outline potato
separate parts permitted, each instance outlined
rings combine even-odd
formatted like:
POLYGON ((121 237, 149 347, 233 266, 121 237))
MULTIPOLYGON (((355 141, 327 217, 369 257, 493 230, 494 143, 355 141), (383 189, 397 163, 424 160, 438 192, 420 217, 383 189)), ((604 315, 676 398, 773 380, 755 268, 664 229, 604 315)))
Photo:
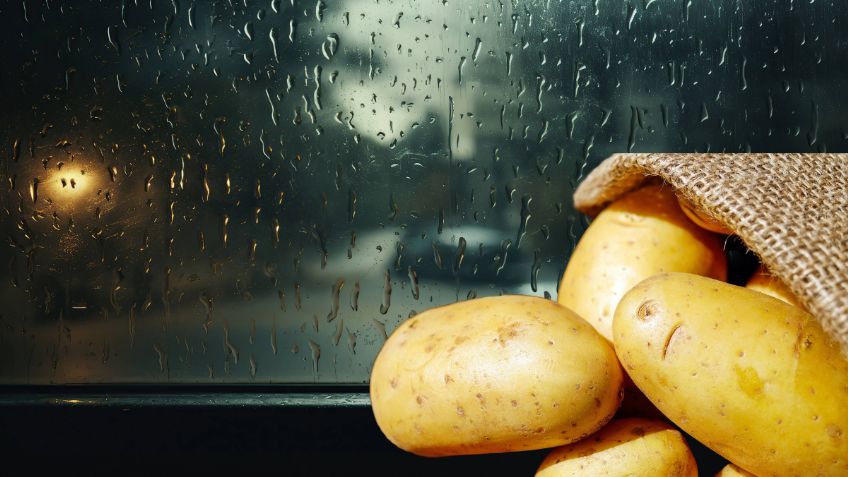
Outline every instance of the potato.
POLYGON ((586 439, 554 450, 544 459, 535 477, 602 477, 606 476, 651 477, 657 476, 670 477, 697 477, 698 473, 696 462, 681 433, 669 425, 660 421, 637 418, 614 420, 594 435, 586 439))
POLYGON ((730 235, 734 233, 731 230, 718 221, 708 216, 704 213, 696 206, 682 196, 678 196, 678 204, 689 219, 698 226, 706 230, 724 235, 730 235))
POLYGON ((682 212, 673 191, 661 185, 649 185, 630 193, 612 204, 599 214, 586 231, 575 249, 567 266, 558 291, 558 302, 574 311, 589 322, 607 339, 612 340, 612 319, 617 304, 624 293, 642 280, 658 273, 676 271, 700 274, 724 280, 726 276, 726 259, 723 252, 721 238, 696 226, 682 212))
POLYGON ((713 477, 756 477, 755 475, 748 472, 732 464, 729 464, 713 477))
POLYGON ((746 288, 760 292, 778 299, 798 307, 803 307, 788 287, 778 278, 770 274, 765 267, 761 265, 747 283, 746 288))
POLYGON ((814 318, 805 311, 758 292, 691 274, 669 273, 649 278, 630 290, 622 299, 615 313, 614 326, 615 350, 632 380, 666 416, 688 433, 735 464, 761 477, 778 476, 847 476, 848 471, 848 361, 814 318))
POLYGON ((578 440, 596 431, 612 417, 620 403, 622 371, 611 346, 587 323, 571 311, 549 300, 523 296, 501 296, 466 301, 425 311, 404 322, 385 343, 374 364, 370 384, 372 407, 377 423, 387 438, 400 448, 424 456, 439 456, 514 451, 554 447, 578 440))

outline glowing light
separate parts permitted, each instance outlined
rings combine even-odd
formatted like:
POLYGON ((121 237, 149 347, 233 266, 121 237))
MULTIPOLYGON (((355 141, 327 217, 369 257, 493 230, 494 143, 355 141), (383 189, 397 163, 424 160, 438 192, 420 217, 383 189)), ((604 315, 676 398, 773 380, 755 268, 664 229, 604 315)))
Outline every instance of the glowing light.
POLYGON ((87 189, 91 182, 86 176, 86 170, 56 170, 51 176, 48 182, 51 183, 51 192, 60 192, 64 194, 81 194, 87 189))
POLYGON ((85 167, 67 165, 51 170, 49 176, 38 184, 38 195, 43 196, 51 202, 53 206, 62 209, 76 209, 98 201, 97 192, 102 182, 102 174, 97 174, 91 169, 85 167))

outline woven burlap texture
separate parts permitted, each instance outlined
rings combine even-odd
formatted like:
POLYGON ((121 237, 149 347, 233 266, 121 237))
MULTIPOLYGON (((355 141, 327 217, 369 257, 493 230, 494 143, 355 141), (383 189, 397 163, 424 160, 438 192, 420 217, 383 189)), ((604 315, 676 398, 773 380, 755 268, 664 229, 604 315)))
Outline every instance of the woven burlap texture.
POLYGON ((774 274, 784 282, 848 355, 848 154, 806 154, 792 153, 770 154, 689 154, 652 153, 613 155, 592 171, 574 193, 575 208, 593 216, 610 202, 638 186, 649 177, 659 177, 708 215, 734 231, 774 274))

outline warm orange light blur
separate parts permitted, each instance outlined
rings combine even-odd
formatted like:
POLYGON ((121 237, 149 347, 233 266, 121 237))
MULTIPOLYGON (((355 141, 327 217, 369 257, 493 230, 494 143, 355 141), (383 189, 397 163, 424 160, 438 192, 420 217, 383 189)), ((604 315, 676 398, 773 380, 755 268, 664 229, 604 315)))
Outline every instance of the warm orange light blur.
POLYGON ((84 170, 76 171, 71 169, 70 171, 61 169, 62 170, 56 170, 51 176, 48 182, 52 184, 53 189, 64 193, 77 194, 85 190, 90 181, 88 179, 84 170))
POLYGON ((61 208, 73 208, 84 207, 84 204, 93 202, 101 180, 95 172, 87 168, 66 166, 52 171, 46 180, 39 185, 39 190, 44 192, 44 196, 52 200, 54 206, 61 208))

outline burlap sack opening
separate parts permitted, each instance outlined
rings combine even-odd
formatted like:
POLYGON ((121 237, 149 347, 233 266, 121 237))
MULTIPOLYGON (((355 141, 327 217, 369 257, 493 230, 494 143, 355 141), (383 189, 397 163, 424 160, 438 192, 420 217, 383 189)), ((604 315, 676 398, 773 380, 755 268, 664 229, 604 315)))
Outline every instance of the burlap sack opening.
POLYGON ((848 357, 848 154, 686 154, 655 153, 651 154, 616 154, 604 161, 586 177, 574 194, 574 207, 590 215, 596 215, 605 205, 638 186, 651 176, 659 177, 708 215, 735 232, 774 274, 786 283, 803 304, 821 323, 824 329, 841 347, 843 353, 848 357))

